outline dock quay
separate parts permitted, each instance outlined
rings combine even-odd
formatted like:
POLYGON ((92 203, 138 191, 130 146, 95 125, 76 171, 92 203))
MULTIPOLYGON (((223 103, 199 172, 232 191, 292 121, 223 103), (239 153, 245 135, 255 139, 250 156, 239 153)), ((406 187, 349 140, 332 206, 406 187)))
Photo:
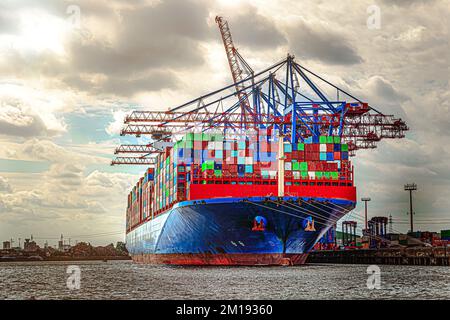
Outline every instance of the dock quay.
POLYGON ((396 265, 409 265, 450 266, 450 249, 447 247, 422 247, 418 248, 404 247, 399 248, 366 249, 344 250, 320 250, 311 252, 308 257, 306 263, 322 263, 345 264, 373 264, 396 265))

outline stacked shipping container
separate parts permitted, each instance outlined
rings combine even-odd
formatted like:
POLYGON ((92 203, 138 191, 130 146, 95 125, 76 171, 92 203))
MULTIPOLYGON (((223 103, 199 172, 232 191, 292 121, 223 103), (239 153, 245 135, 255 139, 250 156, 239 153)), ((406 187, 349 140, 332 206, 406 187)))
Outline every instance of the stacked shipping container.
MULTIPOLYGON (((144 177, 140 179, 128 196, 127 219, 127 230, 167 209, 176 202, 189 199, 189 190, 191 183, 220 183, 220 179, 233 179, 237 180, 254 179, 273 181, 277 180, 278 156, 278 137, 272 134, 272 130, 261 130, 256 134, 230 139, 226 139, 222 133, 189 133, 157 157, 155 169, 148 169, 144 177)), ((348 159, 348 145, 341 143, 340 137, 334 136, 322 136, 318 137, 310 137, 298 144, 284 143, 285 165, 285 184, 290 185, 299 181, 312 180, 336 181, 340 179, 350 180, 351 165, 348 159)), ((230 184, 236 184, 235 180, 230 184)))

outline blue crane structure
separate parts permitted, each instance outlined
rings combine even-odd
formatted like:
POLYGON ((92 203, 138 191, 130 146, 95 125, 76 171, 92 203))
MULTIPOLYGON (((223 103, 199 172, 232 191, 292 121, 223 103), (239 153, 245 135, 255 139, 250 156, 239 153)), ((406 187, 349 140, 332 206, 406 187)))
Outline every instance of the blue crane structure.
MULTIPOLYGON (((121 135, 149 135, 153 141, 168 141, 174 136, 189 132, 221 131, 225 134, 239 134, 266 129, 278 130, 286 140, 294 144, 309 139, 318 144, 320 135, 338 136, 349 145, 350 155, 355 155, 356 150, 374 148, 381 139, 403 138, 408 128, 404 121, 391 115, 386 115, 350 93, 325 79, 297 62, 293 56, 288 54, 286 58, 261 71, 254 72, 242 57, 234 46, 228 24, 223 18, 217 16, 216 21, 219 25, 233 80, 231 84, 203 95, 166 111, 133 111, 125 119, 121 135)), ((118 157, 110 164, 153 164, 152 155, 160 152, 150 143, 144 146, 134 145, 122 146, 116 149, 116 153, 140 153, 135 157, 118 157)))

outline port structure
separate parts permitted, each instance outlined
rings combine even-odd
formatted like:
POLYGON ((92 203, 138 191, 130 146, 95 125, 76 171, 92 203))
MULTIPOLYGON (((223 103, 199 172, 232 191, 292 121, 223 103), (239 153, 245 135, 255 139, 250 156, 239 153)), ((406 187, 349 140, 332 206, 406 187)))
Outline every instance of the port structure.
POLYGON ((414 183, 410 183, 412 184, 407 184, 403 187, 405 191, 409 191, 410 209, 409 213, 410 217, 410 232, 414 232, 414 228, 413 217, 414 214, 412 200, 412 192, 417 190, 417 185, 414 183))
MULTIPOLYGON (((310 137, 317 138, 322 135, 341 137, 343 142, 348 144, 350 156, 355 156, 357 150, 376 148, 378 142, 384 139, 403 138, 408 128, 404 121, 391 115, 387 115, 343 89, 325 79, 297 62, 294 56, 288 54, 286 58, 261 71, 254 72, 234 47, 228 23, 221 17, 217 17, 216 21, 219 27, 233 80, 231 84, 203 95, 166 111, 155 111, 137 110, 130 113, 125 119, 121 135, 147 136, 150 143, 173 140, 187 132, 221 131, 224 135, 238 136, 252 131, 256 133, 260 130, 275 130, 282 134, 284 140, 293 143, 301 142, 310 137)), ((139 155, 114 159, 111 164, 140 164, 151 165, 152 160, 144 161, 158 153, 151 150, 145 153, 135 146, 123 150, 134 151, 139 155)))
POLYGON ((351 247, 351 246, 355 247, 356 245, 357 236, 356 234, 357 222, 355 221, 343 221, 342 224, 342 245, 345 247, 351 247))
POLYGON ((372 217, 370 221, 368 223, 368 234, 369 238, 370 246, 372 248, 378 247, 377 248, 385 246, 388 242, 386 238, 387 230, 388 218, 386 217, 379 216, 377 217, 372 217))
POLYGON ((368 206, 367 206, 369 201, 371 201, 371 198, 367 197, 363 197, 362 199, 361 197, 361 202, 362 200, 365 204, 365 228, 367 231, 368 227, 368 206))

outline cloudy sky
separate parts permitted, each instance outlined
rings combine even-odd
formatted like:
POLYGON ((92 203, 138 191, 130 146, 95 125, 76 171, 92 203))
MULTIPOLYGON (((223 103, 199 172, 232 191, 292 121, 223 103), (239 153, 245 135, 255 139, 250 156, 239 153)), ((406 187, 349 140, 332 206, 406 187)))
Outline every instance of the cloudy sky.
MULTIPOLYGON (((450 228, 450 155, 449 20, 450 12, 448 0, 373 0, 343 1, 291 0, 269 1, 211 0, 207 1, 88 0, 2 0, 0 7, 0 240, 30 236, 54 243, 61 233, 67 238, 90 241, 98 245, 123 239, 124 219, 127 191, 144 168, 109 167, 114 145, 130 141, 118 136, 123 115, 135 109, 164 110, 231 82, 228 65, 214 17, 219 14, 229 20, 236 46, 254 69, 259 70, 285 57, 288 52, 295 55, 296 60, 335 83, 351 88, 352 92, 385 113, 402 117, 411 128, 406 139, 383 141, 376 150, 361 151, 354 159, 358 196, 371 196, 369 216, 392 214, 397 219, 407 221, 408 197, 403 188, 404 183, 417 182, 419 189, 415 196, 417 221, 428 219, 434 223, 417 225, 421 229, 450 228), (368 25, 376 8, 380 10, 379 28, 368 25)), ((409 228, 405 223, 393 226, 402 232, 409 228)), ((354 214, 362 214, 360 203, 354 214)))

